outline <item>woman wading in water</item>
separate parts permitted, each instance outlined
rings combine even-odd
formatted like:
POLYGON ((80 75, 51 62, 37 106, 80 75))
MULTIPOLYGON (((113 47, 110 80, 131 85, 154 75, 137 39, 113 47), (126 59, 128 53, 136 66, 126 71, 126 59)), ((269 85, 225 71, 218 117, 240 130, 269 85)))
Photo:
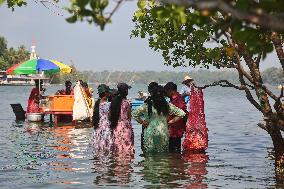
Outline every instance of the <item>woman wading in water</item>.
POLYGON ((110 118, 111 126, 113 134, 114 150, 114 152, 118 152, 120 154, 124 153, 126 154, 135 152, 134 151, 134 135, 131 122, 131 106, 128 100, 127 99, 128 91, 131 87, 129 86, 125 83, 119 83, 117 87, 118 91, 117 90, 117 95, 113 98, 110 107, 110 118))
POLYGON ((164 97, 164 91, 162 86, 158 86, 153 89, 151 96, 151 100, 149 100, 143 105, 137 108, 132 114, 134 118, 137 122, 141 124, 145 127, 144 134, 144 152, 169 152, 169 139, 168 124, 171 124, 181 119, 185 116, 185 112, 173 105, 167 102, 164 97), (173 116, 171 120, 167 121, 169 116, 173 116))
POLYGON ((113 143, 112 136, 109 119, 108 119, 110 104, 108 101, 109 91, 109 87, 103 84, 102 84, 98 86, 98 90, 99 98, 95 103, 93 118, 94 122, 94 127, 95 129, 93 137, 93 145, 96 153, 109 153, 111 149, 113 143))

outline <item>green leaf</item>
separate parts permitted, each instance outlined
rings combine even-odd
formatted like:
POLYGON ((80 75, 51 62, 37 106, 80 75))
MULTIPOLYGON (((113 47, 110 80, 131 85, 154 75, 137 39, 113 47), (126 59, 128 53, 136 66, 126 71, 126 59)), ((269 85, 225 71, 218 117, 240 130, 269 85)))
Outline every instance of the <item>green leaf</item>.
POLYGON ((146 5, 146 1, 144 0, 138 0, 137 5, 139 9, 144 9, 146 5))
POLYGON ((72 16, 66 19, 67 22, 71 23, 75 23, 77 20, 77 16, 75 15, 72 16))
POLYGON ((104 9, 109 5, 109 1, 108 0, 104 0, 101 2, 100 9, 104 10, 102 9, 104 9))
POLYGON ((248 10, 249 6, 249 1, 247 0, 237 0, 236 4, 236 8, 242 11, 244 11, 248 10))
POLYGON ((92 16, 93 14, 94 13, 90 10, 86 9, 82 9, 80 12, 80 16, 92 16))
POLYGON ((198 38, 201 43, 204 43, 206 40, 208 36, 209 35, 205 32, 207 31, 200 30, 198 30, 194 32, 194 35, 198 38))
POLYGON ((141 10, 139 10, 135 12, 134 15, 135 17, 139 19, 141 17, 145 15, 145 12, 141 10))
POLYGON ((80 8, 84 8, 89 2, 89 0, 77 0, 77 4, 80 8))
POLYGON ((100 0, 91 0, 90 5, 93 10, 93 11, 99 8, 100 4, 100 0))

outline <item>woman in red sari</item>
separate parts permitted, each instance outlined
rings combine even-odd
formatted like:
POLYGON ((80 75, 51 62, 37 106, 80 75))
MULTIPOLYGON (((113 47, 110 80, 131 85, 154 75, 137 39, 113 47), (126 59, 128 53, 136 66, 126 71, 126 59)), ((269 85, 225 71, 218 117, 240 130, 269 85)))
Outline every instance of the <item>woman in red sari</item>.
POLYGON ((190 151, 195 152, 193 151, 203 152, 207 149, 208 145, 208 130, 206 126, 205 116, 204 112, 204 108, 203 93, 201 88, 194 89, 194 87, 191 88, 190 101, 190 110, 186 126, 186 133, 185 138, 183 144, 183 150, 188 151, 190 151))
POLYGON ((35 88, 33 88, 31 92, 28 100, 28 105, 26 114, 27 113, 38 113, 39 111, 39 103, 40 97, 40 93, 39 89, 41 85, 42 87, 42 82, 39 82, 39 80, 35 80, 35 88))

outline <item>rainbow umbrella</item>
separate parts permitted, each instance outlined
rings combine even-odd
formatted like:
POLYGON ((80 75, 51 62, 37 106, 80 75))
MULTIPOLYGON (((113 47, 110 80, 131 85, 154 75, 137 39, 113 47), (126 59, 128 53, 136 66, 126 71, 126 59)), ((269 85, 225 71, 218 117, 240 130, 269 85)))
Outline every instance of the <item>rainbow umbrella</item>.
POLYGON ((53 60, 39 59, 33 59, 15 65, 10 68, 7 70, 6 71, 7 74, 36 74, 40 72, 43 72, 48 74, 53 73, 61 72, 62 73, 71 73, 72 69, 72 68, 58 61, 53 60))

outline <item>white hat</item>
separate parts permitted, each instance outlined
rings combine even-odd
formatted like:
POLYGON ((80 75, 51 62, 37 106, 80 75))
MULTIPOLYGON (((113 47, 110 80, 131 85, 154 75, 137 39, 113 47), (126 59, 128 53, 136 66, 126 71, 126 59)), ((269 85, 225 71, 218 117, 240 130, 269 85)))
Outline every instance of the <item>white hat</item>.
POLYGON ((186 81, 193 81, 194 79, 187 75, 186 77, 185 75, 183 82, 182 81, 183 85, 186 81))

